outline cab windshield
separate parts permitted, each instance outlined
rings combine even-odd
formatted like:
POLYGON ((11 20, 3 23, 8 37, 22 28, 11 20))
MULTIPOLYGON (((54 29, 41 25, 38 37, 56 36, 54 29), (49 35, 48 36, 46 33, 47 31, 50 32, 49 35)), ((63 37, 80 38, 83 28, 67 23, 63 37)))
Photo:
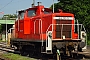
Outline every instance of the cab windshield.
POLYGON ((36 16, 36 11, 34 10, 28 10, 28 17, 35 16, 36 16))

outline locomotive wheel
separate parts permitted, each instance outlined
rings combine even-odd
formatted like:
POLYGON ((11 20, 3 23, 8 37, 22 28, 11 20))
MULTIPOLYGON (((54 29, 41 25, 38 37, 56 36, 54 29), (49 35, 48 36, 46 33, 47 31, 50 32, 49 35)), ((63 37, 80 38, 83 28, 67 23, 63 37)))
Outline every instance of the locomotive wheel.
POLYGON ((28 54, 25 50, 21 50, 20 53, 22 56, 27 56, 28 54))
POLYGON ((79 44, 77 50, 80 52, 82 52, 82 49, 79 44))
POLYGON ((28 54, 23 46, 20 50, 20 54, 23 56, 27 56, 28 54))
POLYGON ((32 51, 29 51, 29 57, 35 56, 33 55, 36 54, 32 51))

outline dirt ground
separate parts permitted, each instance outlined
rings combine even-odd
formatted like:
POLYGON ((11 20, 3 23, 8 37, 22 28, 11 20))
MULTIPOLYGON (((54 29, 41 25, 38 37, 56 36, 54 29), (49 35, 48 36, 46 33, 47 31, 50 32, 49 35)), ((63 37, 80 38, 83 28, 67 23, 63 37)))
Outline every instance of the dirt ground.
POLYGON ((84 50, 83 54, 84 52, 85 58, 86 58, 90 59, 90 45, 89 47, 88 45, 86 50, 84 50))

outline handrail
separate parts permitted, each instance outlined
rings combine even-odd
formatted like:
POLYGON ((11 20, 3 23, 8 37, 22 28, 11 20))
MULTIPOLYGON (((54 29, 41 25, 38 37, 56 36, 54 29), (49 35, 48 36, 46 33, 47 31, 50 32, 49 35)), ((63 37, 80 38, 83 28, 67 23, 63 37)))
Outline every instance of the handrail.
MULTIPOLYGON (((35 25, 36 21, 39 21, 39 35, 40 33, 40 20, 42 23, 42 20, 40 19, 36 19, 34 22, 34 35, 35 33, 35 25)), ((42 25, 41 24, 41 26, 42 26, 42 25)))
MULTIPOLYGON (((53 31, 53 26, 56 25, 61 25, 62 26, 61 31, 61 38, 62 36, 63 26, 68 25, 74 26, 73 25, 76 26, 74 25, 80 26, 84 26, 81 24, 50 24, 46 31, 46 35, 47 34, 50 28, 52 25, 52 33, 53 31)), ((79 28, 81 27, 78 27, 78 32, 79 36, 78 34, 78 39, 81 39, 79 37, 80 35, 79 30, 80 32, 79 28)), ((71 34, 71 39, 72 37, 72 33, 71 34)), ((46 41, 47 39, 47 35, 46 36, 46 41)), ((53 34, 52 37, 53 39, 53 34)), ((70 31, 72 32, 72 30, 70 31)), ((74 28, 75 28, 76 27, 74 27, 74 28)), ((84 30, 85 30, 85 29, 84 28, 84 30)))

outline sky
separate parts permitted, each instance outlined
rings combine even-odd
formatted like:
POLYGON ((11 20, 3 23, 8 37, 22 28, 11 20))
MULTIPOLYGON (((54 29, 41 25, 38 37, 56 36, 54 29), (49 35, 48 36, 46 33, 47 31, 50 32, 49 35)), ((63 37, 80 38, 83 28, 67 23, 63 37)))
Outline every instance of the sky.
MULTIPOLYGON (((15 14, 16 12, 16 11, 24 9, 31 7, 31 5, 33 2, 33 0, 1 0, 0 3, 0 12, 4 12, 4 14, 15 14)), ((42 6, 43 5, 46 7, 50 7, 52 5, 53 1, 53 0, 35 0, 35 5, 37 5, 37 2, 42 2, 42 6)), ((54 1, 56 3, 59 1, 55 0, 54 1)), ((0 14, 1 17, 3 14, 0 14)))

